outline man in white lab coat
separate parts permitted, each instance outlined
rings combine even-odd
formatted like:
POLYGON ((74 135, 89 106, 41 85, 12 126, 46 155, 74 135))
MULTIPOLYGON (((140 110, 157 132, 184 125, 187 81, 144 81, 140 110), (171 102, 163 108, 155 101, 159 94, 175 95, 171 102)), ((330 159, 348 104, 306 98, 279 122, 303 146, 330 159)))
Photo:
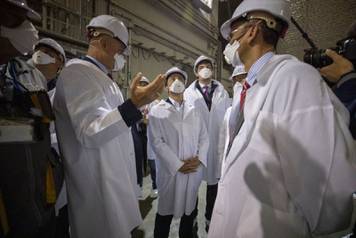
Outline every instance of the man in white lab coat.
POLYGON ((154 233, 154 238, 168 238, 172 217, 181 218, 179 232, 179 238, 193 238, 193 224, 197 211, 196 205, 197 205, 198 192, 203 176, 203 169, 207 164, 207 156, 209 140, 205 124, 201 123, 202 117, 199 111, 195 107, 184 100, 183 95, 187 78, 187 73, 176 67, 173 67, 166 72, 168 94, 169 98, 152 107, 149 116, 150 124, 148 128, 148 135, 151 146, 156 157, 158 196, 158 209, 156 217, 154 233))
POLYGON ((219 134, 225 112, 231 103, 227 92, 221 83, 213 79, 213 67, 214 63, 212 59, 203 55, 198 57, 194 65, 194 71, 197 78, 187 89, 184 94, 185 100, 195 106, 202 113, 204 122, 209 134, 209 146, 207 166, 204 170, 204 179, 207 183, 206 204, 205 219, 206 217, 206 225, 205 229, 208 231, 217 191, 217 186, 220 176, 221 166, 218 155, 218 146, 219 134))
POLYGON ((71 237, 78 238, 102 237, 109 238, 124 238, 131 237, 131 231, 142 222, 136 194, 137 190, 136 179, 134 150, 130 127, 143 117, 138 108, 154 100, 156 96, 164 87, 164 76, 160 75, 146 87, 139 87, 138 83, 141 78, 140 73, 135 77, 131 86, 131 98, 125 101, 118 86, 111 78, 111 70, 121 70, 124 64, 124 56, 128 51, 128 32, 124 24, 116 18, 108 15, 102 15, 92 19, 87 27, 89 42, 89 47, 86 57, 69 61, 61 73, 58 79, 54 104, 56 116, 56 130, 64 160, 68 197, 71 237))
POLYGON ((222 25, 221 32, 224 38, 230 41, 223 53, 234 66, 243 63, 248 74, 244 84, 238 109, 231 109, 240 111, 234 131, 230 138, 222 167, 222 174, 208 237, 213 238, 251 237, 258 238, 286 237, 290 238, 309 237, 342 237, 332 235, 351 226, 352 194, 356 189, 356 171, 354 165, 356 153, 355 144, 348 129, 348 112, 324 82, 316 69, 289 55, 278 55, 274 53, 278 39, 284 36, 288 26, 288 2, 283 0, 245 0, 236 9, 231 19, 222 25))

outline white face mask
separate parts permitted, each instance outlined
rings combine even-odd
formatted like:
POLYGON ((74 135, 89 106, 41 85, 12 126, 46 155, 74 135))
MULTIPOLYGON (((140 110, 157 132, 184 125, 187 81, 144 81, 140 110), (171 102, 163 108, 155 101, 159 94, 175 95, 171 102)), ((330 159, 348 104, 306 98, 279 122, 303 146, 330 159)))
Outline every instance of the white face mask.
POLYGON ((33 60, 35 64, 40 65, 45 65, 53 63, 55 63, 55 58, 54 58, 43 52, 39 50, 32 55, 32 60, 33 60))
POLYGON ((121 54, 116 54, 114 55, 115 61, 113 71, 121 71, 125 65, 126 61, 123 55, 121 54))
POLYGON ((233 65, 231 66, 236 67, 239 65, 243 65, 239 56, 239 55, 238 51, 237 51, 240 46, 240 45, 239 41, 234 41, 233 44, 227 44, 223 53, 225 57, 225 59, 227 63, 233 65))
POLYGON ((2 26, 1 27, 1 33, 0 33, 2 37, 8 38, 11 43, 20 53, 25 54, 32 51, 34 45, 38 40, 38 32, 34 26, 33 27, 32 23, 27 20, 25 20, 21 25, 15 28, 9 28, 2 26))
POLYGON ((212 75, 212 70, 208 68, 204 67, 206 68, 201 69, 198 73, 198 74, 201 78, 206 79, 210 78, 212 75))
POLYGON ((183 82, 177 79, 170 85, 169 90, 170 91, 174 93, 179 94, 183 93, 185 89, 185 86, 183 82))

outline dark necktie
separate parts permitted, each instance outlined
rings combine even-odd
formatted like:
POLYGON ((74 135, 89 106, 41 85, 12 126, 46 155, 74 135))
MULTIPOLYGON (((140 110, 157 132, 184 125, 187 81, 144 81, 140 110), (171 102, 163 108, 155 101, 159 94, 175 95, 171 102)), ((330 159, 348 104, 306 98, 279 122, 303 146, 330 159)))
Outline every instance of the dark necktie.
POLYGON ((209 87, 208 86, 204 86, 203 89, 203 93, 206 98, 209 98, 209 87))

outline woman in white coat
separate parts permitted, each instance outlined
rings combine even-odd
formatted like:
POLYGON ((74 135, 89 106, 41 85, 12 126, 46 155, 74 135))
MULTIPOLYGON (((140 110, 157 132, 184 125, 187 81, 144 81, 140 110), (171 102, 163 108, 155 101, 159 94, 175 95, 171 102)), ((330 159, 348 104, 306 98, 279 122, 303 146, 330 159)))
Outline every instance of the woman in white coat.
POLYGON ((114 68, 120 70, 122 55, 126 52, 128 41, 128 32, 123 23, 113 16, 102 15, 92 19, 87 28, 90 42, 88 53, 84 58, 71 60, 62 71, 58 79, 54 103, 56 118, 56 129, 62 154, 64 158, 64 164, 68 196, 69 216, 72 238, 96 238, 100 237, 111 238, 126 238, 131 237, 131 231, 142 222, 137 199, 135 161, 132 137, 130 133, 130 126, 142 118, 142 113, 137 109, 141 106, 151 102, 164 85, 164 77, 160 76, 146 87, 136 87, 142 76, 136 76, 131 86, 131 99, 124 101, 118 85, 110 78, 110 71, 114 68))
POLYGON ((156 157, 157 172, 158 200, 158 209, 155 222, 154 237, 159 238, 168 237, 171 222, 173 217, 181 218, 179 233, 179 237, 184 238, 188 238, 193 237, 193 222, 197 212, 196 206, 199 187, 203 177, 203 167, 206 167, 207 152, 209 143, 206 128, 199 111, 193 106, 183 100, 184 85, 187 80, 187 74, 183 71, 175 67, 166 72, 167 80, 167 84, 169 99, 163 100, 152 108, 149 115, 150 125, 148 131, 149 140, 156 157))
POLYGON ((243 109, 239 116, 244 117, 244 122, 236 134, 223 161, 222 174, 208 238, 243 238, 247 237, 262 238, 286 237, 291 238, 330 237, 343 237, 337 233, 351 226, 352 202, 352 193, 356 191, 355 144, 348 129, 348 112, 325 83, 316 69, 289 55, 275 55, 273 51, 279 37, 283 36, 289 19, 287 1, 281 0, 270 1, 250 0, 241 3, 230 20, 222 26, 221 31, 225 39, 231 39, 225 51, 231 62, 237 62, 240 58, 248 72, 245 85, 251 86, 246 93, 245 103, 240 104, 243 109))
POLYGON ((219 135, 225 113, 228 107, 231 106, 231 101, 227 92, 221 83, 213 79, 213 67, 214 63, 212 59, 203 55, 196 60, 194 67, 194 71, 197 78, 186 90, 184 94, 185 100, 196 107, 202 114, 204 124, 207 128, 209 136, 209 148, 207 162, 207 166, 204 170, 204 179, 207 183, 206 204, 205 219, 206 217, 206 231, 208 230, 212 212, 217 192, 217 186, 221 173, 221 165, 219 159, 218 149, 219 141, 219 135))

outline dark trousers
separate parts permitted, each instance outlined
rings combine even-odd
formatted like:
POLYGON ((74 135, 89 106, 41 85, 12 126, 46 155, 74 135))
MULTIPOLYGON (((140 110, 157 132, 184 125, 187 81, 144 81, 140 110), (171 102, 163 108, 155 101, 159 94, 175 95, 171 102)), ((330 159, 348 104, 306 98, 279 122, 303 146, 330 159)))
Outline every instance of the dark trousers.
POLYGON ((69 238, 70 236, 69 231, 69 227, 68 210, 68 206, 66 205, 59 210, 59 213, 57 217, 56 218, 56 233, 55 237, 58 238, 69 238))
MULTIPOLYGON (((53 208, 51 216, 47 223, 37 229, 35 232, 31 233, 25 233, 19 230, 13 230, 9 232, 6 236, 3 237, 8 238, 25 238, 23 237, 30 238, 55 238, 56 221, 54 208, 53 208)), ((0 237, 2 237, 1 235, 0 233, 0 237)))
POLYGON ((144 167, 145 163, 147 159, 147 138, 144 130, 138 129, 141 128, 138 124, 134 124, 131 129, 134 145, 136 163, 137 183, 141 188, 143 184, 144 167))
MULTIPOLYGON (((156 216, 154 232, 154 238, 168 238, 169 236, 171 222, 173 218, 173 215, 168 215, 164 216, 160 215, 157 212, 156 216)), ((193 232, 193 226, 194 220, 198 212, 196 207, 195 210, 188 216, 184 214, 181 218, 180 222, 179 231, 179 238, 191 238, 198 237, 196 236, 198 235, 193 232)))
POLYGON ((157 189, 156 180, 156 167, 155 160, 152 160, 148 159, 149 169, 150 167, 150 172, 152 183, 152 187, 153 189, 157 189))
POLYGON ((218 184, 214 184, 216 185, 207 185, 206 200, 206 204, 205 217, 209 222, 211 219, 213 210, 217 194, 218 186, 218 184))

